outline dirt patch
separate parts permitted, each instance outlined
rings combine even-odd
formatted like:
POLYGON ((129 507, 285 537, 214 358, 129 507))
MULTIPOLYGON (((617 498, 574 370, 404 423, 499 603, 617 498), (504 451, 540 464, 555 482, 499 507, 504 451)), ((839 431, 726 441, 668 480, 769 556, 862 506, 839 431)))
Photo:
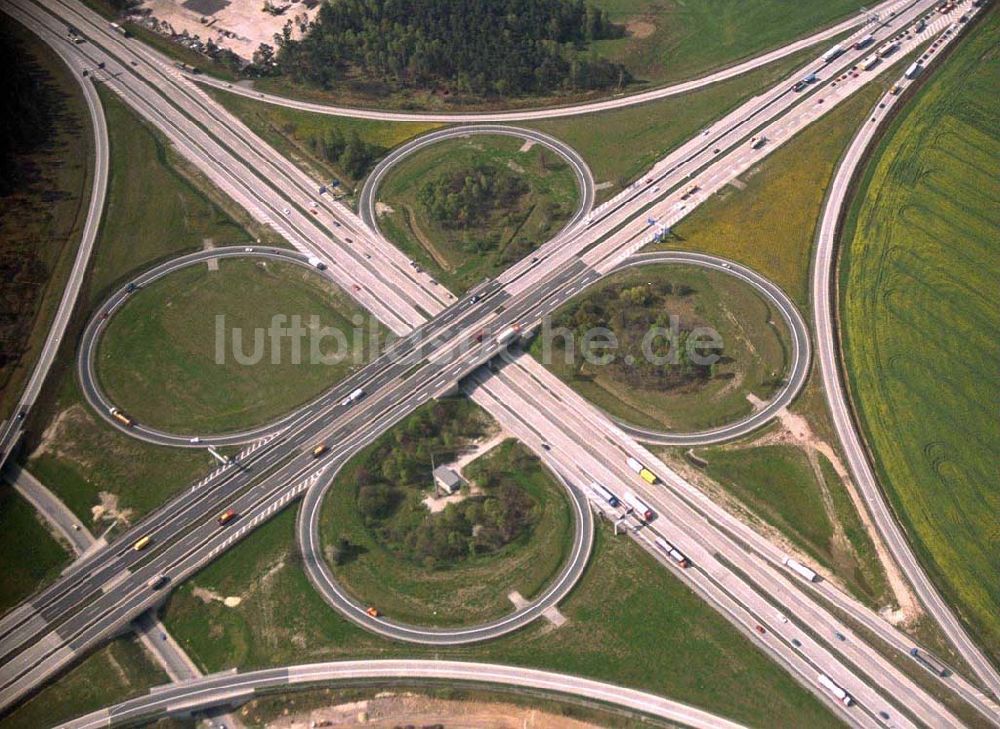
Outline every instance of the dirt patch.
POLYGON ((391 206, 378 200, 375 204, 375 211, 377 216, 381 217, 387 214, 390 214, 396 211, 391 207, 391 206))
POLYGON ((519 153, 525 153, 529 151, 534 146, 535 142, 533 139, 527 139, 524 143, 519 149, 519 153))
POLYGON ((58 446, 64 439, 65 433, 70 426, 89 420, 88 414, 82 404, 75 404, 59 413, 42 434, 38 445, 31 455, 32 459, 48 453, 58 457, 66 455, 58 446))
POLYGON ((134 512, 130 509, 119 510, 118 495, 104 491, 98 492, 99 504, 91 507, 92 519, 93 522, 103 521, 120 521, 128 525, 134 512))
MULTIPOLYGON (((342 727, 364 725, 373 729, 390 729, 400 726, 426 726, 439 725, 472 729, 595 729, 598 725, 518 705, 497 702, 444 700, 410 693, 383 692, 370 699, 349 702, 293 713, 286 707, 279 718, 267 721, 268 726, 280 729, 304 729, 317 726, 342 727)), ((253 722, 255 714, 255 703, 250 703, 240 711, 242 717, 253 722)), ((336 701, 336 695, 331 695, 331 702, 336 701)))
POLYGON ((508 168, 518 174, 524 174, 525 170, 523 167, 512 160, 509 160, 507 164, 508 168))
POLYGON ((628 36, 638 39, 644 39, 649 37, 656 31, 656 26, 651 22, 645 19, 634 19, 626 22, 626 32, 628 36))

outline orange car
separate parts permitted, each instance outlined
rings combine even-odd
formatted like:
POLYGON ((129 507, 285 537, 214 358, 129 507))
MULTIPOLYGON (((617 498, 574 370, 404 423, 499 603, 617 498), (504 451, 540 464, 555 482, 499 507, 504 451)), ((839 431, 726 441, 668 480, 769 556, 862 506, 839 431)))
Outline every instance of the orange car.
POLYGON ((369 606, 365 612, 370 616, 376 618, 380 616, 378 609, 373 606, 369 606))
POLYGON ((223 526, 236 517, 236 512, 232 509, 228 509, 218 516, 217 520, 218 526, 223 526))

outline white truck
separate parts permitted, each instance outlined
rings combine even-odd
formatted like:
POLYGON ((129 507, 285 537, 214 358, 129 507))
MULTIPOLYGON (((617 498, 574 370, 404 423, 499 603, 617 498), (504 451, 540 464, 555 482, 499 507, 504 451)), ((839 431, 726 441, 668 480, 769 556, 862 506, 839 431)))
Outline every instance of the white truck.
POLYGON ((351 392, 348 396, 341 401, 341 406, 348 406, 358 401, 365 395, 365 391, 361 388, 357 388, 351 392))
POLYGON ((853 703, 853 699, 848 693, 825 674, 819 674, 817 678, 817 682, 831 693, 846 706, 851 706, 853 703))
POLYGON ((647 522, 652 520, 655 515, 652 509, 633 492, 627 489, 624 493, 624 501, 642 520, 647 522))
POLYGON ((309 256, 307 260, 308 264, 313 267, 319 270, 326 270, 326 264, 319 258, 315 256, 309 256))
POLYGON ((516 339, 520 334, 520 325, 514 324, 501 331, 496 337, 496 342, 499 347, 504 347, 516 339))
POLYGON ((804 578, 808 581, 813 582, 817 581, 818 575, 814 571, 794 559, 789 557, 784 557, 783 564, 804 578))
POLYGON ((846 51, 840 44, 834 46, 825 53, 822 57, 823 62, 828 63, 835 59, 841 55, 846 51))
POLYGON ((920 63, 915 62, 908 67, 904 74, 907 79, 911 80, 915 78, 922 72, 923 68, 920 63))

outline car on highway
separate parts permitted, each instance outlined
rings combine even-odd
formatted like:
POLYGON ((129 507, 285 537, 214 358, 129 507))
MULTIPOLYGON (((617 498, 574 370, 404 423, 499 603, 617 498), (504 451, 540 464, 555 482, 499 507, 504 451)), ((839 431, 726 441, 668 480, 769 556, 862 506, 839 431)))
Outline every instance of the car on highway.
POLYGON ((147 535, 142 537, 135 542, 132 547, 134 551, 141 551, 145 549, 151 542, 151 536, 147 535))
POLYGON ((765 635, 767 631, 764 627, 759 624, 755 626, 755 630, 761 635, 765 635))
POLYGON ((797 647, 797 648, 802 646, 801 642, 797 639, 793 638, 791 641, 793 645, 793 646, 797 647))
POLYGON ((369 606, 366 610, 366 614, 371 617, 376 618, 380 617, 380 613, 378 609, 373 606, 369 606))
POLYGON ((189 438, 189 443, 192 444, 198 444, 201 442, 201 438, 197 436, 196 436, 189 438))
POLYGON ((237 515, 234 509, 230 508, 227 509, 218 516, 216 520, 219 526, 225 526, 229 522, 233 520, 237 515))
POLYGON ((249 247, 244 247, 244 252, 250 253, 254 251, 254 249, 255 248, 247 246, 249 247))
POLYGON ((312 453, 313 458, 318 458, 322 455, 328 450, 328 446, 322 443, 317 445, 313 448, 312 453))
POLYGON ((155 590, 164 584, 167 580, 167 576, 164 574, 158 574, 148 580, 147 585, 148 588, 155 590))
POLYGON ((290 209, 287 208, 283 208, 282 211, 283 214, 287 216, 290 215, 290 209))
POLYGON ((135 282, 131 282, 126 286, 125 291, 127 293, 131 293, 137 290, 138 286, 135 282))
POLYGON ((839 632, 835 632, 835 637, 840 641, 846 641, 846 637, 841 633, 839 632))

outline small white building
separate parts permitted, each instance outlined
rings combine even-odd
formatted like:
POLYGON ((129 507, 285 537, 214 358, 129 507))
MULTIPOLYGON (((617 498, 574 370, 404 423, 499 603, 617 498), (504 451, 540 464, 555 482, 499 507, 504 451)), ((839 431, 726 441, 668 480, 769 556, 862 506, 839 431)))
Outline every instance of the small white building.
POLYGON ((443 494, 448 495, 458 493, 465 482, 462 477, 449 467, 444 466, 440 466, 434 469, 433 474, 434 481, 437 488, 443 494))

